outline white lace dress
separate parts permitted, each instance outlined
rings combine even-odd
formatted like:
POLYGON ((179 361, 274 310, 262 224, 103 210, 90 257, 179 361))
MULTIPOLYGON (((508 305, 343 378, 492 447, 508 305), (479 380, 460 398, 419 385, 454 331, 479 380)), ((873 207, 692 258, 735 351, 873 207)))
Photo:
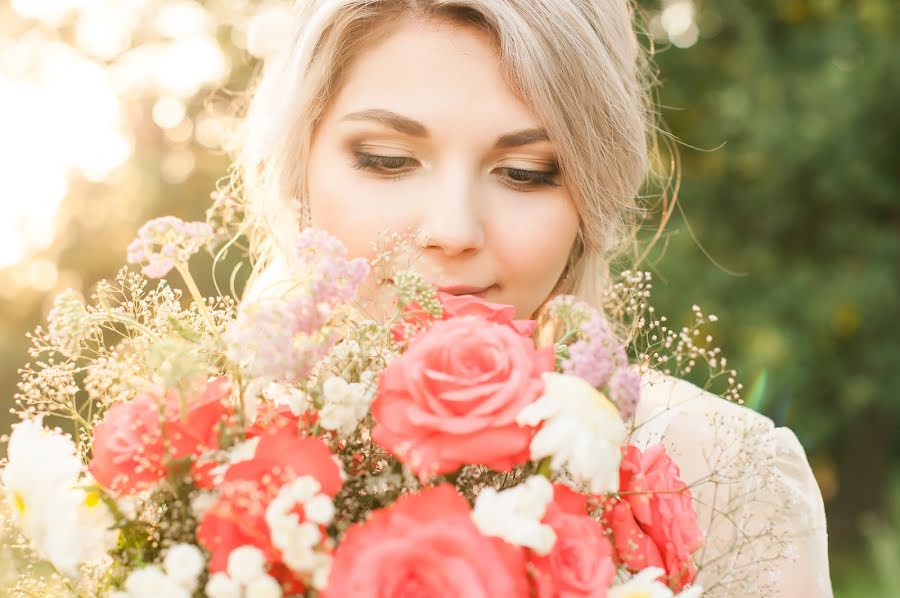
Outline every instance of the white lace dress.
POLYGON ((828 562, 826 523, 822 497, 802 447, 791 429, 774 426, 771 420, 747 408, 728 401, 677 378, 652 371, 644 376, 632 441, 640 447, 661 442, 678 465, 684 481, 691 486, 695 505, 707 542, 698 554, 698 582, 705 588, 704 597, 739 597, 830 598, 832 594, 828 562))

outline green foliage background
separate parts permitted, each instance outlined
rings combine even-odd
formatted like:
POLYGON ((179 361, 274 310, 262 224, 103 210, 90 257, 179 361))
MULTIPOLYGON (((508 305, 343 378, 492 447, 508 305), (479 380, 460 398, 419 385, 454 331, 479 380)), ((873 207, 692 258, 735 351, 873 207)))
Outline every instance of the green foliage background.
POLYGON ((686 315, 694 301, 721 317, 718 339, 748 385, 765 372, 766 382, 760 409, 781 425, 792 426, 807 449, 827 502, 833 579, 837 596, 894 595, 900 591, 895 570, 900 561, 900 493, 889 485, 900 464, 900 230, 900 18, 893 1, 721 0, 701 4, 698 17, 701 39, 689 49, 666 48, 655 57, 662 78, 661 99, 663 119, 682 143, 681 217, 669 227, 673 234, 658 270, 655 302, 663 312, 686 315))
MULTIPOLYGON (((696 5, 700 39, 688 48, 657 46, 662 116, 681 145, 682 171, 679 212, 669 225, 664 252, 654 254, 655 306, 673 320, 687 321, 693 303, 720 317, 714 334, 748 388, 757 381, 757 408, 782 425, 791 426, 805 445, 827 502, 833 579, 837 596, 895 595, 900 589, 896 571, 900 558, 900 330, 900 21, 895 0, 708 0, 696 5)), ((58 218, 56 242, 41 256, 56 261, 60 275, 53 291, 36 291, 25 283, 27 263, 0 272, 0 405, 11 407, 18 367, 27 360, 25 334, 43 319, 54 292, 73 285, 88 293, 98 278, 111 276, 124 260, 125 246, 144 219, 170 213, 188 219, 202 218, 216 179, 223 176, 229 163, 222 153, 188 142, 197 166, 185 182, 169 183, 160 174, 160 162, 175 143, 148 119, 152 98, 133 102, 135 153, 110 182, 95 184, 74 180, 58 218)), ((254 65, 240 49, 231 46, 224 28, 219 34, 233 61, 227 88, 242 90, 254 65)), ((188 116, 199 114, 212 101, 231 100, 221 91, 201 94, 189 104, 188 116)), ((660 8, 658 1, 641 3, 651 14, 660 8)), ((0 424, 6 430, 12 418, 2 413, 0 424)))

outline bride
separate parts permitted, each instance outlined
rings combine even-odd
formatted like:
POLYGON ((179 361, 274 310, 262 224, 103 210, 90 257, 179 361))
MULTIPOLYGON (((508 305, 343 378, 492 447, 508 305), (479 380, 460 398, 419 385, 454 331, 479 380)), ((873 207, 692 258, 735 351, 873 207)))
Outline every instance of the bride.
MULTIPOLYGON (((655 129, 644 62, 627 0, 307 0, 299 2, 289 47, 265 69, 247 114, 239 162, 260 268, 249 293, 259 293, 290 277, 292 240, 305 225, 325 229, 342 240, 353 255, 370 257, 372 243, 382 231, 414 231, 421 256, 416 264, 443 291, 514 305, 519 318, 531 317, 554 295, 567 292, 597 303, 602 292, 609 260, 629 232, 629 218, 636 210, 635 198, 650 170, 655 129)), ((690 484, 708 543, 700 554, 699 582, 710 596, 831 596, 823 502, 801 445, 789 429, 776 427, 765 417, 660 372, 645 375, 636 419, 638 443, 663 442, 690 484)))

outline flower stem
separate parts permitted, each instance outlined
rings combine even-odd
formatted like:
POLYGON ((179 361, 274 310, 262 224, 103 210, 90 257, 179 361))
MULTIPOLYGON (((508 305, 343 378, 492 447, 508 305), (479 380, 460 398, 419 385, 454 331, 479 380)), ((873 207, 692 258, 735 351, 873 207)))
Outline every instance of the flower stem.
POLYGON ((151 330, 132 317, 112 311, 93 313, 88 319, 89 322, 101 322, 108 321, 117 322, 141 332, 156 341, 160 340, 158 336, 151 330))
POLYGON ((552 481, 551 459, 550 457, 546 457, 539 462, 537 472, 540 475, 542 475, 549 480, 552 481))
POLYGON ((218 336, 218 332, 213 320, 207 309, 206 303, 185 263, 176 263, 175 267, 184 281, 194 301, 210 328, 213 334, 218 336))

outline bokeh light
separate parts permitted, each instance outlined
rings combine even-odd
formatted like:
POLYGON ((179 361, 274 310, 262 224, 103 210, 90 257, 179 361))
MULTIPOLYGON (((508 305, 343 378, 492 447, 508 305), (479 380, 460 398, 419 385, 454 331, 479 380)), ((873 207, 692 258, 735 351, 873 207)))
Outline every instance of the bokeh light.
MULTIPOLYGON (((255 13, 284 16, 286 10, 282 4, 224 0, 202 4, 193 0, 12 0, 11 11, 0 12, 0 106, 0 173, 5 183, 1 201, 7 217, 0 221, 0 270, 13 267, 48 249, 58 237, 60 209, 76 182, 106 184, 112 175, 132 159, 138 138, 147 136, 146 122, 152 122, 173 146, 165 150, 158 163, 163 180, 176 185, 186 180, 196 167, 196 156, 187 144, 193 139, 195 119, 203 123, 196 136, 201 147, 215 151, 225 140, 225 125, 219 122, 223 114, 206 114, 204 106, 190 103, 204 90, 216 89, 226 82, 232 71, 231 60, 217 38, 220 27, 252 21, 255 13), (226 12, 229 18, 214 17, 212 11, 226 12)), ((16 276, 16 280, 42 290, 52 276, 16 276)), ((271 52, 275 38, 268 37, 271 52)))

